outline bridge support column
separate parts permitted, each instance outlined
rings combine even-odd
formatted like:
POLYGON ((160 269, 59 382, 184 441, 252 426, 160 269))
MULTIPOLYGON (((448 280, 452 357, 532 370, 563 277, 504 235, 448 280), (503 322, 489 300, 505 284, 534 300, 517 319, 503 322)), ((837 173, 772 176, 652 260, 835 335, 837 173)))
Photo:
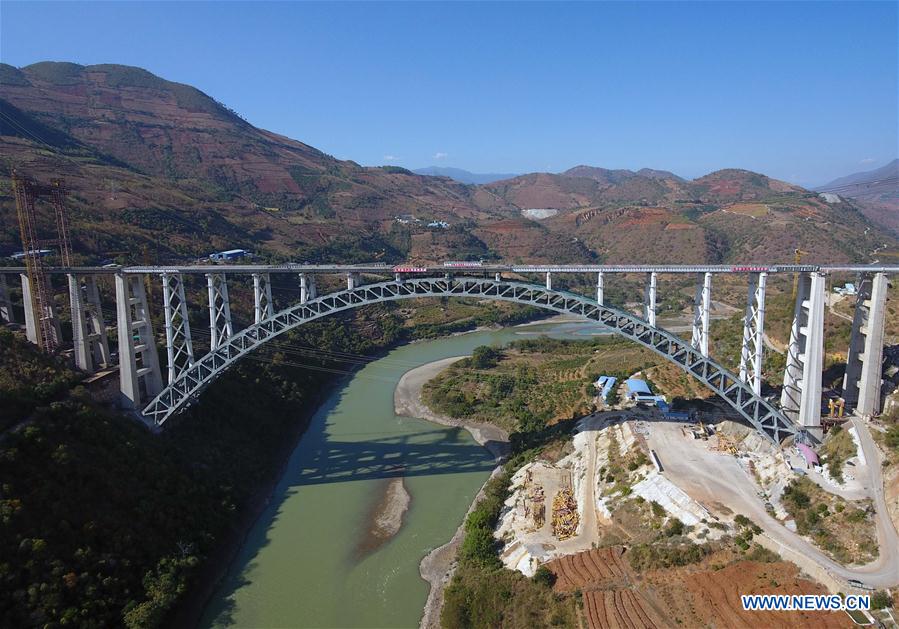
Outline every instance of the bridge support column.
POLYGON ((347 290, 352 290, 361 284, 361 277, 359 273, 351 272, 347 274, 347 290))
POLYGON ((694 302, 694 314, 692 326, 692 339, 691 344, 695 348, 705 357, 709 357, 709 327, 710 321, 711 287, 712 274, 707 271, 698 285, 694 302))
POLYGON ((6 276, 5 274, 0 273, 0 323, 15 323, 15 317, 12 306, 12 302, 9 293, 6 276))
POLYGON ((143 400, 155 397, 163 388, 157 353, 143 280, 143 276, 118 273, 115 278, 120 379, 120 398, 122 406, 129 409, 139 409, 143 400))
POLYGON ((747 306, 744 318, 743 335, 740 364, 740 379, 751 387, 755 395, 760 395, 762 380, 762 368, 764 356, 764 331, 765 301, 767 272, 750 273, 749 280, 747 306))
POLYGON ((300 284, 300 303, 306 303, 309 299, 309 277, 305 274, 299 274, 300 284))
POLYGON ((881 402, 884 323, 888 283, 885 274, 878 273, 871 277, 864 277, 860 283, 853 321, 843 386, 843 397, 847 405, 854 408, 859 415, 870 416, 881 411, 881 402))
POLYGON ((27 274, 20 274, 25 316, 26 337, 31 342, 37 344, 39 339, 38 326, 40 326, 42 334, 55 334, 55 340, 50 345, 54 347, 58 345, 62 338, 60 325, 52 299, 48 294, 48 303, 44 308, 44 313, 38 313, 32 294, 30 281, 27 274))
POLYGON ((783 413, 805 428, 815 437, 822 438, 821 409, 824 327, 824 310, 825 276, 819 273, 801 273, 799 277, 797 296, 787 355, 787 360, 781 402, 783 413))
POLYGON ((72 321, 74 354, 76 367, 90 373, 94 372, 97 365, 110 366, 110 356, 105 323, 103 319, 98 287, 95 276, 91 275, 81 277, 68 273, 69 292, 72 321))
POLYGON ((253 273, 254 295, 254 323, 257 324, 261 321, 272 316, 273 312, 273 308, 270 278, 269 274, 263 274, 253 273))
POLYGON ((395 281, 398 285, 403 283, 403 278, 401 273, 397 272, 396 274, 395 272, 395 281))
POLYGON ((596 300, 600 305, 604 305, 604 273, 600 271, 597 275, 596 296, 596 300))
POLYGON ((551 272, 546 272, 545 281, 545 285, 547 290, 552 290, 552 277, 551 272))
POLYGON ((500 272, 496 272, 495 274, 495 278, 494 278, 496 282, 501 282, 502 280, 502 275, 500 272))
POLYGON ((166 346, 168 369, 168 384, 174 382, 180 375, 194 364, 194 355, 187 306, 182 279, 180 273, 162 273, 165 323, 166 346))
POLYGON ((657 272, 652 272, 647 274, 647 281, 644 298, 644 310, 645 314, 644 318, 652 327, 656 327, 656 316, 657 308, 656 304, 657 288, 657 272))
POLYGON ((231 337, 233 333, 226 277, 223 273, 206 274, 207 280, 211 342, 211 350, 218 348, 223 341, 231 337))

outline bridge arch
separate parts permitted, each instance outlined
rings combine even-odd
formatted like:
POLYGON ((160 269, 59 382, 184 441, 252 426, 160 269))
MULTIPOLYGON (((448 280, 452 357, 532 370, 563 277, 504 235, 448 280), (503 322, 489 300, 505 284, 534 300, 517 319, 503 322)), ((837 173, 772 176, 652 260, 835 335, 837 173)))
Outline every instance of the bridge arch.
POLYGON ((467 277, 453 278, 420 278, 363 285, 319 297, 287 308, 231 336, 218 347, 199 359, 157 395, 142 411, 144 418, 157 427, 185 408, 235 362, 272 339, 298 326, 329 315, 370 304, 403 299, 429 297, 470 297, 519 303, 561 313, 578 315, 609 327, 612 331, 645 347, 674 364, 722 398, 753 426, 775 444, 799 432, 800 428, 717 362, 703 355, 686 341, 664 330, 654 327, 636 316, 611 306, 603 305, 585 296, 527 283, 467 277))

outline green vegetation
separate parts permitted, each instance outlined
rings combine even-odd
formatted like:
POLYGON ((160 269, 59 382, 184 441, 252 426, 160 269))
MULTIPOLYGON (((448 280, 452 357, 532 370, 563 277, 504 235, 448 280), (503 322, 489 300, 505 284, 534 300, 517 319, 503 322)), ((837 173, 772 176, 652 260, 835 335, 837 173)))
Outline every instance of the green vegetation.
POLYGON ((621 378, 654 364, 654 359, 648 351, 633 347, 625 341, 608 337, 599 337, 586 341, 569 341, 541 337, 511 342, 503 349, 484 347, 476 349, 471 358, 459 361, 424 386, 424 400, 434 409, 451 416, 468 418, 494 423, 509 430, 524 433, 534 432, 563 419, 581 416, 591 411, 595 393, 592 383, 601 372, 621 378))
MULTIPOLYGON (((525 629, 540 626, 578 627, 576 597, 554 594, 551 589, 556 576, 545 567, 538 570, 533 578, 529 579, 518 572, 504 568, 497 555, 497 543, 492 536, 514 472, 535 457, 542 446, 533 449, 514 449, 515 455, 504 467, 501 473, 488 481, 484 488, 484 495, 467 518, 465 524, 465 535, 459 555, 459 563, 452 582, 445 590, 441 619, 442 626, 453 629, 476 627, 511 627, 525 629)), ((550 443, 559 435, 546 435, 542 445, 550 443)))
POLYGON ((865 563, 877 557, 878 549, 871 514, 873 510, 870 500, 849 502, 838 496, 827 493, 806 477, 795 478, 783 491, 783 503, 789 515, 795 520, 798 533, 809 537, 832 557, 842 563, 865 563))
POLYGON ((842 483, 844 479, 843 474, 843 468, 846 461, 850 458, 856 456, 856 446, 848 430, 843 430, 842 426, 836 425, 829 432, 827 438, 820 450, 823 464, 827 466, 828 471, 831 477, 842 483))
MULTIPOLYGON (((275 353, 266 363, 235 367, 204 395, 204 402, 160 436, 153 435, 137 422, 93 406, 83 388, 68 389, 72 377, 5 330, 0 338, 0 359, 3 365, 17 365, 30 387, 10 388, 6 379, 0 380, 0 395, 17 405, 3 404, 6 423, 28 421, 0 438, 0 626, 16 626, 85 623, 89 626, 160 626, 171 606, 188 589, 197 567, 228 531, 254 491, 275 474, 280 455, 293 441, 284 438, 303 424, 296 408, 314 408, 333 376, 289 365, 275 353), (244 395, 251 384, 258 396, 244 395), (39 406, 56 397, 49 407, 39 406)), ((354 350, 335 333, 342 327, 312 326, 303 340, 354 350)), ((354 349, 366 349, 360 341, 354 349)))
MULTIPOLYGON (((42 355, 19 335, 0 328, 0 626, 62 625, 152 627, 164 625, 171 609, 194 584, 199 568, 237 525, 253 495, 273 479, 306 419, 297 409, 315 410, 339 372, 353 367, 337 360, 305 355, 300 362, 279 351, 259 354, 254 362, 236 365, 206 392, 202 400, 159 435, 150 434, 140 423, 95 406, 75 375, 59 362, 42 355)), ((393 307, 370 307, 300 327, 287 337, 295 348, 316 347, 333 354, 370 355, 420 333, 414 325, 406 327, 393 307)), ((468 543, 473 558, 482 550, 473 541, 468 543)), ((434 324, 426 332, 438 333, 442 324, 434 324)))
POLYGON ((889 592, 882 590, 878 590, 871 597, 871 609, 877 610, 891 607, 893 604, 893 598, 889 592))
POLYGON ((641 571, 682 566, 697 563, 712 553, 715 548, 711 543, 697 544, 687 541, 670 543, 660 542, 637 544, 629 549, 626 555, 632 567, 637 571, 641 571))
POLYGON ((23 336, 15 334, 4 328, 0 328, 0 433, 29 416, 40 405, 45 405, 62 398, 77 380, 75 373, 66 367, 61 360, 33 351, 33 347, 23 336))

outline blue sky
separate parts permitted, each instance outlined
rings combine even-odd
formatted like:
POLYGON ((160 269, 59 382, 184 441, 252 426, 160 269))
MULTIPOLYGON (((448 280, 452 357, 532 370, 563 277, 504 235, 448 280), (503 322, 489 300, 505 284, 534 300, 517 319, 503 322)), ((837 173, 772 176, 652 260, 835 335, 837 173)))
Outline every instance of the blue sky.
POLYGON ((410 167, 439 164, 483 172, 558 171, 582 163, 613 168, 661 167, 691 177, 724 167, 747 168, 808 186, 880 165, 897 156, 897 3, 734 3, 487 4, 115 3, 23 3, 4 0, 0 9, 0 59, 18 67, 42 60, 138 65, 170 80, 192 84, 239 112, 253 124, 296 138, 338 157, 369 165, 390 163, 410 167))

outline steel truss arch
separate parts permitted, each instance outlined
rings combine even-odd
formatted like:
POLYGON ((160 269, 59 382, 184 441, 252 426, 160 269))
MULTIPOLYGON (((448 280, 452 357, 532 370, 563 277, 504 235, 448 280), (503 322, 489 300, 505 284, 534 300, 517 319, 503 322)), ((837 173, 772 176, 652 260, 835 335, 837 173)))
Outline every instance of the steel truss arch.
POLYGON ((777 409, 753 392, 752 388, 716 362, 691 346, 690 342, 649 324, 636 316, 581 295, 526 283, 466 277, 405 279, 402 283, 393 281, 364 285, 322 296, 287 308, 223 340, 218 347, 199 359, 152 400, 143 410, 144 419, 157 427, 185 408, 228 368, 244 356, 279 335, 303 324, 329 315, 370 304, 410 298, 433 297, 468 297, 514 302, 562 313, 579 315, 608 327, 617 334, 653 351, 698 380, 724 400, 753 426, 775 444, 800 432, 800 428, 777 409))

